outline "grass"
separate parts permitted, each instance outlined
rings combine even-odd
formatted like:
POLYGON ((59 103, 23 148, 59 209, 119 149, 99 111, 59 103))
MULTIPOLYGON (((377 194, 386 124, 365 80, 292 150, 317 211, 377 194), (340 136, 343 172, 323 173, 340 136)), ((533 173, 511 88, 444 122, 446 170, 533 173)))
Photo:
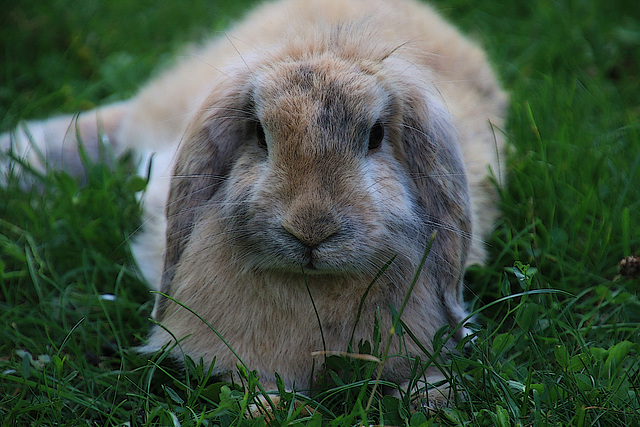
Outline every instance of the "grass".
MULTIPOLYGON (((476 315, 475 339, 444 368, 458 373, 466 400, 433 414, 410 414, 406 400, 375 396, 369 409, 366 380, 375 376, 376 363, 357 359, 329 358, 333 372, 326 392, 315 399, 323 408, 313 416, 293 404, 294 396, 283 392, 283 406, 273 414, 273 424, 350 425, 380 423, 395 425, 640 425, 640 279, 619 275, 618 261, 640 251, 640 4, 636 0, 495 2, 488 0, 441 0, 436 7, 485 44, 513 100, 506 132, 513 148, 508 160, 508 182, 501 190, 502 216, 489 242, 491 256, 487 265, 474 267, 467 273, 467 299, 476 315)), ((6 425, 264 425, 265 418, 249 419, 243 415, 253 396, 261 394, 254 373, 245 370, 244 388, 221 384, 210 378, 208 367, 187 358, 185 370, 173 366, 160 354, 149 360, 127 350, 141 341, 150 325, 151 296, 129 263, 128 238, 138 225, 138 207, 132 193, 142 185, 125 158, 112 168, 99 163, 87 166, 88 179, 84 184, 56 171, 39 180, 44 191, 25 190, 12 180, 0 192, 0 421, 6 425)), ((186 9, 179 1, 23 1, 10 3, 0 18, 0 129, 10 129, 21 119, 46 117, 58 112, 73 112, 132 95, 156 67, 170 62, 179 45, 221 28, 249 7, 249 2, 193 0, 186 9)), ((381 336, 359 350, 379 354, 386 337, 381 336)))

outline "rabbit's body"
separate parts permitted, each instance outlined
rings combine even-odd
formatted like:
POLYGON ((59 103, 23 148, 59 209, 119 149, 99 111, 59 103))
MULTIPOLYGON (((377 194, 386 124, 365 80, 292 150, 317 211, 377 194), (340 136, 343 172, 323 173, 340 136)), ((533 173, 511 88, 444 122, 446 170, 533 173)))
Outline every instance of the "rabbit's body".
MULTIPOLYGON (((149 221, 136 244, 137 260, 147 278, 163 292, 196 312, 218 331, 251 369, 257 369, 266 382, 273 383, 277 371, 289 387, 308 388, 314 351, 323 350, 322 330, 327 350, 346 350, 355 326, 355 345, 361 339, 371 340, 374 316, 380 316, 384 332, 391 326, 390 306, 399 309, 435 231, 434 242, 401 318, 428 350, 435 332, 445 324, 455 329, 467 314, 462 305, 462 278, 466 264, 484 261, 483 239, 496 217, 495 191, 489 179, 490 169, 500 176, 498 153, 503 152, 503 138, 492 126, 502 127, 506 100, 482 52, 426 6, 409 1, 333 0, 318 1, 286 0, 262 5, 233 29, 193 52, 146 86, 134 99, 97 111, 105 116, 102 125, 117 151, 132 149, 144 156, 154 152, 154 173, 144 201, 149 221), (357 327, 356 317, 361 299, 383 265, 394 259, 368 292, 357 327)), ((156 303, 155 316, 180 342, 180 348, 195 359, 216 360, 216 374, 228 375, 239 361, 211 329, 182 306, 162 296, 156 303)), ((72 119, 65 117, 30 125, 38 143, 46 144, 48 152, 60 151, 64 132, 72 119)), ((406 358, 396 357, 387 360, 383 377, 399 384, 408 379, 411 370, 406 358)), ((85 142, 95 139, 96 112, 81 114, 78 123, 85 142)), ((173 339, 163 328, 155 327, 145 348, 154 351, 173 339)), ((406 348, 395 347, 394 351, 425 357, 416 344, 406 338, 406 348)), ((448 344, 452 346, 462 337, 462 327, 448 344)), ((25 147, 23 134, 13 144, 25 147)))

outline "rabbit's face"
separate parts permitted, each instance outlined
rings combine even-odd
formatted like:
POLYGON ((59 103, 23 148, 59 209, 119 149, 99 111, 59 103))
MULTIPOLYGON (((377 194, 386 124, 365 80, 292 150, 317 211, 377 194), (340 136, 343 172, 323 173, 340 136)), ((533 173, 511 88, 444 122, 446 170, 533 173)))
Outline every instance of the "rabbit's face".
POLYGON ((203 246, 229 255, 225 257, 241 271, 291 278, 306 275, 330 284, 329 276, 358 277, 366 284, 393 258, 387 274, 394 274, 394 282, 414 274, 434 229, 439 232, 431 252, 430 281, 458 288, 471 234, 468 188, 453 126, 429 79, 412 76, 412 64, 387 58, 376 61, 355 61, 327 53, 309 58, 267 61, 235 70, 234 78, 217 88, 187 132, 177 163, 167 210, 168 227, 163 290, 170 293, 172 279, 188 246, 190 256, 207 257, 191 240, 207 240, 203 246))
POLYGON ((258 270, 313 274, 374 274, 399 251, 407 256, 407 246, 397 246, 392 242, 407 241, 405 236, 420 233, 412 194, 414 190, 406 179, 407 173, 397 159, 401 154, 391 142, 398 137, 397 112, 393 97, 380 83, 376 74, 335 60, 327 61, 318 60, 311 62, 298 62, 261 69, 254 78, 251 99, 254 115, 253 134, 246 142, 241 155, 231 170, 226 193, 230 227, 239 238, 236 242, 248 264, 258 270))

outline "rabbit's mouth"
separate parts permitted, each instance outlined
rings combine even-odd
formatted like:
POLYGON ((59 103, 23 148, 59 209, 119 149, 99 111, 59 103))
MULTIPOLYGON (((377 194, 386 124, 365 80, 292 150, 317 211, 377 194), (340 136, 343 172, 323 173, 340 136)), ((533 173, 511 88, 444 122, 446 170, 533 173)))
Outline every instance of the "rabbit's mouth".
POLYGON ((339 263, 335 263, 320 259, 316 257, 311 257, 301 262, 298 260, 282 260, 279 262, 273 264, 266 270, 271 270, 279 272, 284 272, 296 275, 305 276, 309 275, 314 276, 347 276, 356 273, 352 267, 346 261, 339 263))
POLYGON ((361 242, 349 231, 350 227, 346 227, 315 241, 301 238, 301 232, 296 236, 290 231, 277 233, 277 238, 270 238, 266 240, 270 243, 261 248, 254 258, 267 274, 269 270, 279 272, 284 272, 296 275, 331 276, 350 276, 363 274, 361 257, 366 257, 367 250, 363 247, 361 242), (360 252, 360 256, 356 256, 356 252, 360 252))
POLYGON ((303 271, 314 272, 318 271, 317 267, 314 265, 313 261, 311 261, 304 266, 303 267, 303 271))
MULTIPOLYGON (((366 250, 362 248, 357 257, 354 253, 354 248, 346 248, 338 244, 334 245, 329 244, 311 248, 292 245, 298 247, 273 247, 269 253, 255 254, 253 258, 255 270, 258 274, 274 275, 278 276, 282 274, 303 279, 307 276, 320 277, 349 278, 370 276, 379 271, 383 265, 379 265, 366 254, 366 250)), ((374 259, 382 259, 382 257, 375 256, 374 259)), ((393 255, 389 255, 389 260, 393 255)))
POLYGON ((302 266, 301 270, 302 274, 307 275, 345 275, 350 270, 347 267, 346 263, 332 266, 326 265, 328 263, 324 263, 311 251, 309 257, 309 261, 302 266))

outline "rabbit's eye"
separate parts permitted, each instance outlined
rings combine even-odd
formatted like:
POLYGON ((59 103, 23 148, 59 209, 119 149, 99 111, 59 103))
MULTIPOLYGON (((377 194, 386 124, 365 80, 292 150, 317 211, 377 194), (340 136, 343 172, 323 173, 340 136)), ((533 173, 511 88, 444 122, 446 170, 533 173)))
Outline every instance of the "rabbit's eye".
POLYGON ((385 130, 383 124, 380 122, 376 122, 370 130, 368 148, 369 150, 373 150, 379 148, 381 144, 385 134, 385 130))
POLYGON ((266 150, 267 148, 265 133, 261 123, 259 122, 260 121, 256 122, 256 127, 255 131, 257 140, 260 147, 266 150))

